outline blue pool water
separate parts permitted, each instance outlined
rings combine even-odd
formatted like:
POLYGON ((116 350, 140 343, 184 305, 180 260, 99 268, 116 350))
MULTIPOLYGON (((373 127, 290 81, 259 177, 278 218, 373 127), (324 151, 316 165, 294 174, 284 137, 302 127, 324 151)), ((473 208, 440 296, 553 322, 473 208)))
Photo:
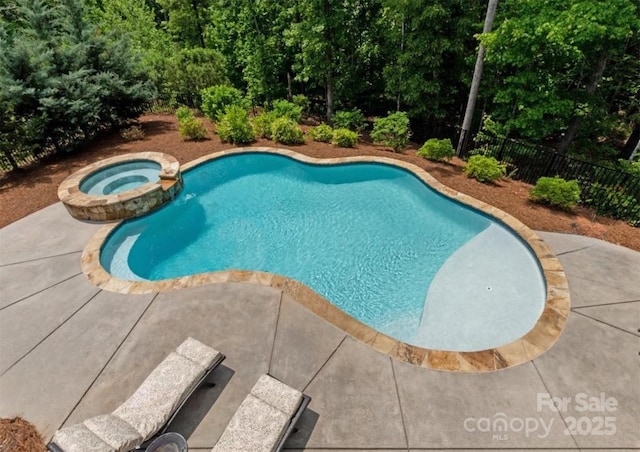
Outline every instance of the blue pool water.
POLYGON ((101 263, 112 275, 125 279, 161 280, 199 273, 235 269, 258 270, 287 276, 304 283, 354 317, 379 330, 406 342, 432 348, 465 351, 478 350, 507 343, 524 335, 539 317, 545 298, 544 282, 535 257, 517 236, 480 213, 452 201, 429 188, 409 172, 389 165, 363 163, 317 167, 273 154, 251 153, 228 156, 210 161, 184 173, 184 189, 174 202, 147 216, 125 222, 108 238, 101 254, 101 263))
POLYGON ((162 166, 157 162, 145 160, 137 160, 117 164, 100 169, 81 181, 80 186, 80 190, 85 193, 92 195, 108 195, 121 193, 138 187, 149 182, 155 182, 159 180, 159 174, 162 166))

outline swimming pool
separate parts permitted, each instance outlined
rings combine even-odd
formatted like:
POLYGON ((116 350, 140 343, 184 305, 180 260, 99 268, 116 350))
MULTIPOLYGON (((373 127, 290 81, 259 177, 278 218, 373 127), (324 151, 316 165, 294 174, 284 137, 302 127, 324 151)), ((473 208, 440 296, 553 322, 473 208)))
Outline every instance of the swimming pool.
POLYGON ((100 263, 111 275, 124 280, 164 280, 189 275, 233 269, 248 269, 284 275, 302 282, 352 316, 375 329, 404 342, 426 348, 459 351, 477 351, 509 343, 525 335, 539 319, 546 301, 545 282, 537 259, 522 240, 498 222, 431 189, 408 170, 385 164, 359 163, 322 166, 304 163, 277 154, 243 153, 217 158, 184 172, 184 190, 173 202, 151 214, 122 224, 111 232, 100 253, 100 263))

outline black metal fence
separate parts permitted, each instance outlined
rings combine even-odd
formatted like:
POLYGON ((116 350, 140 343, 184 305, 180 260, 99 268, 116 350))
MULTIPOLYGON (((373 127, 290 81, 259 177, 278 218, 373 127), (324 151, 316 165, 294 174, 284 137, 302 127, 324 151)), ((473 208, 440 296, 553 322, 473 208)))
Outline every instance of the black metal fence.
POLYGON ((540 177, 546 176, 550 177, 559 176, 567 180, 577 180, 581 188, 581 202, 594 208, 597 214, 624 220, 637 227, 640 226, 640 176, 563 155, 550 148, 535 146, 504 138, 490 137, 481 143, 487 155, 507 164, 512 178, 535 184, 540 177))
POLYGON ((35 153, 34 152, 0 149, 0 174, 30 165, 45 157, 55 154, 55 151, 52 149, 35 153))

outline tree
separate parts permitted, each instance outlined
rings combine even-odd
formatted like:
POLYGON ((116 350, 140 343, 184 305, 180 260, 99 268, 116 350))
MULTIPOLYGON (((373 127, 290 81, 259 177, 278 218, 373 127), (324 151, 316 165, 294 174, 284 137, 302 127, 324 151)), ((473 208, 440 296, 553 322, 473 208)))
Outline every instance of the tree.
POLYGON ((327 121, 331 122, 333 111, 335 80, 337 69, 336 55, 340 47, 341 39, 339 31, 343 29, 346 17, 346 7, 342 1, 332 0, 312 0, 299 4, 299 21, 293 25, 291 36, 293 45, 297 44, 301 50, 296 55, 297 79, 307 82, 317 83, 324 87, 325 91, 327 121))
POLYGON ((210 23, 209 9, 211 6, 211 0, 156 0, 161 5, 167 19, 165 23, 166 28, 176 41, 187 47, 206 47, 206 24, 210 23))
POLYGON ((169 97, 168 101, 172 104, 177 103, 199 108, 201 104, 201 91, 205 88, 226 83, 225 62, 224 56, 214 49, 199 48, 181 49, 175 56, 165 60, 165 69, 163 91, 169 97))
POLYGON ((473 67, 468 57, 475 52, 476 42, 473 35, 482 31, 482 21, 486 3, 451 0, 437 0, 427 2, 423 0, 385 0, 381 18, 383 24, 385 61, 384 68, 385 94, 395 100, 397 110, 404 109, 413 117, 421 117, 427 120, 443 120, 454 122, 469 90, 465 82, 473 67))
POLYGON ((297 20, 292 26, 289 36, 289 44, 296 49, 296 62, 293 67, 296 72, 296 79, 312 86, 319 86, 324 89, 327 121, 331 121, 336 101, 348 104, 361 93, 369 91, 373 95, 369 87, 375 86, 381 64, 378 63, 379 47, 376 43, 378 36, 374 31, 381 3, 377 0, 311 0, 298 5, 297 20))
POLYGON ((602 119, 608 110, 601 105, 606 102, 598 88, 606 75, 607 63, 624 55, 626 42, 638 29, 638 6, 631 0, 609 0, 605 2, 597 0, 507 0, 501 9, 503 19, 494 31, 483 36, 481 41, 488 47, 487 62, 497 87, 494 94, 493 116, 502 123, 507 131, 538 141, 550 138, 559 138, 558 150, 563 153, 567 151, 579 132, 580 126, 586 118, 602 119))
MULTIPOLYGON (((481 44, 479 48, 468 99, 459 140, 457 147, 457 152, 458 156, 464 155, 467 149, 468 137, 472 124, 483 70, 484 58, 486 51, 485 46, 481 44)), ((494 19, 497 6, 497 0, 489 0, 488 6, 483 29, 483 33, 487 33, 491 31, 492 25, 494 19)))
POLYGON ((292 0, 276 2, 257 2, 250 0, 229 1, 225 0, 216 0, 211 13, 213 26, 208 30, 208 41, 210 46, 219 50, 227 56, 229 74, 233 83, 238 86, 246 86, 247 93, 254 103, 268 102, 285 96, 287 88, 287 76, 293 63, 293 51, 286 45, 285 35, 290 26, 295 9, 295 4, 292 0))
MULTIPOLYGON (((98 28, 106 33, 116 33, 122 35, 127 35, 131 42, 131 48, 139 57, 146 71, 157 86, 161 86, 164 72, 164 61, 174 55, 178 49, 167 32, 158 26, 156 19, 156 12, 147 2, 128 0, 90 0, 90 19, 98 28)), ((156 6, 159 6, 154 2, 150 2, 156 6)))
POLYGON ((11 153, 10 145, 19 153, 34 154, 71 148, 79 142, 94 135, 98 131, 139 115, 154 93, 152 88, 125 38, 102 34, 87 21, 81 0, 62 0, 55 5, 43 0, 18 0, 12 9, 0 11, 0 37, 3 51, 0 55, 0 128, 10 138, 1 140, 3 154, 11 153))

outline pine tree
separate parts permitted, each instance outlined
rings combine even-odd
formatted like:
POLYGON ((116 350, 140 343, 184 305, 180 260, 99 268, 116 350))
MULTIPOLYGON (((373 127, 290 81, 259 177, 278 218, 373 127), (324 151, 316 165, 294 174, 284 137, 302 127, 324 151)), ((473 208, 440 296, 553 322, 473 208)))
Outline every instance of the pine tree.
POLYGON ((126 37, 117 37, 113 34, 102 34, 86 20, 82 0, 47 1, 43 0, 18 0, 14 6, 0 9, 0 43, 5 50, 0 55, 0 131, 4 132, 0 144, 2 153, 13 167, 27 154, 38 156, 46 153, 72 149, 80 142, 94 135, 99 131, 139 115, 155 93, 131 50, 126 37))

